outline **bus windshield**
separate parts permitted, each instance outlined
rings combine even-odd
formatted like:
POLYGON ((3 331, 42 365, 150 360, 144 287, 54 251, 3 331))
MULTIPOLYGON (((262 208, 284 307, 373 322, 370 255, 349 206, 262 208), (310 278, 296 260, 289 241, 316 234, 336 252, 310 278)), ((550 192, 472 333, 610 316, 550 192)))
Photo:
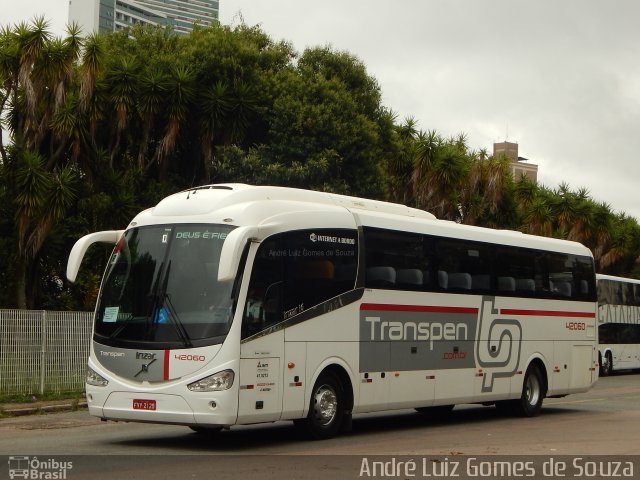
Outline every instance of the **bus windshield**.
POLYGON ((135 228, 127 230, 114 249, 108 264, 98 301, 95 324, 95 341, 115 346, 139 346, 159 348, 185 348, 222 343, 231 326, 233 301, 232 297, 233 281, 218 282, 217 277, 221 249, 227 234, 236 227, 225 225, 207 225, 179 224, 135 228))

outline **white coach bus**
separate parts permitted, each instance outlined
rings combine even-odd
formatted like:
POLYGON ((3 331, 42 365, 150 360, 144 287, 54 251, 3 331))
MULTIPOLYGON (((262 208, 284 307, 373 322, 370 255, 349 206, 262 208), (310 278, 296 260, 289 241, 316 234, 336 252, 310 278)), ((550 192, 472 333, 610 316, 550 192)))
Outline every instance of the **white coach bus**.
POLYGON ((600 374, 604 376, 609 375, 613 370, 640 369, 640 280, 597 274, 599 349, 600 374))
POLYGON ((578 243, 444 222, 423 211, 385 202, 289 188, 224 184, 204 186, 172 195, 135 217, 125 230, 93 233, 78 240, 70 255, 66 276, 73 282, 87 247, 98 241, 116 245, 107 266, 97 302, 86 390, 90 414, 106 419, 186 425, 201 433, 241 424, 294 420, 314 438, 328 438, 350 427, 352 414, 409 408, 433 414, 463 403, 483 403, 531 417, 539 412, 544 398, 587 391, 597 379, 596 298, 594 263, 589 250, 578 243))

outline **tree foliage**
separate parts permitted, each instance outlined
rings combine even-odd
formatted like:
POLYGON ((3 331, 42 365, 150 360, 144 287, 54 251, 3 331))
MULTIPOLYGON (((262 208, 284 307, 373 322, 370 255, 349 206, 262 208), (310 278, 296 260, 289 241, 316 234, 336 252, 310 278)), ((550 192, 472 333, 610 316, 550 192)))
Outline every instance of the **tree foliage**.
POLYGON ((581 241, 592 249, 601 271, 629 275, 637 265, 640 235, 637 221, 589 198, 587 190, 572 191, 566 184, 555 190, 511 176, 507 161, 470 148, 464 135, 446 139, 434 131, 420 131, 414 119, 400 123, 390 109, 382 105, 380 87, 361 61, 349 53, 319 46, 297 53, 289 43, 271 39, 261 28, 244 25, 196 28, 190 35, 179 37, 162 28, 137 28, 113 34, 81 36, 77 25, 70 25, 64 38, 53 38, 44 19, 0 28, 0 242, 0 307, 92 308, 107 250, 96 247, 89 252, 91 268, 84 269, 73 287, 64 280, 66 257, 75 240, 88 232, 125 227, 135 213, 176 190, 212 182, 239 182, 293 186, 396 201, 434 212, 438 217, 463 223, 519 230, 581 241))

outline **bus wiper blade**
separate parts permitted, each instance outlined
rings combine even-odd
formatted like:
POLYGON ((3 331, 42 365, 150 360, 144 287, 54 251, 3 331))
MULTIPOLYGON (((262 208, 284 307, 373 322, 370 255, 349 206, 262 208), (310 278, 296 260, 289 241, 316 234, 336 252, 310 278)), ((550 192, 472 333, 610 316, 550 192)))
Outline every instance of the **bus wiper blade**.
POLYGON ((130 314, 109 336, 110 339, 113 339, 119 335, 136 317, 133 316, 133 314, 130 314))
POLYGON ((192 347, 193 345, 187 331, 179 317, 179 316, 170 298, 169 294, 163 293, 162 296, 162 301, 161 305, 167 307, 168 314, 167 316, 178 334, 184 346, 188 348, 192 347))
MULTIPOLYGON (((166 305, 167 311, 167 316, 182 342, 185 347, 192 347, 192 342, 170 298, 169 294, 166 293, 171 269, 171 261, 169 261, 164 276, 162 284, 153 303, 162 308, 166 305)), ((159 311, 155 314, 157 319, 159 320, 159 311)))
MULTIPOLYGON (((164 268, 165 262, 163 261, 160 265, 157 276, 156 277, 148 295, 147 296, 151 298, 151 304, 149 312, 147 316, 147 328, 149 328, 149 324, 148 320, 153 318, 154 314, 156 310, 159 297, 158 290, 160 283, 160 279, 164 274, 164 268)), ((163 283, 163 292, 166 291, 166 280, 163 283)), ((170 261, 167 270, 167 275, 170 268, 170 261)))

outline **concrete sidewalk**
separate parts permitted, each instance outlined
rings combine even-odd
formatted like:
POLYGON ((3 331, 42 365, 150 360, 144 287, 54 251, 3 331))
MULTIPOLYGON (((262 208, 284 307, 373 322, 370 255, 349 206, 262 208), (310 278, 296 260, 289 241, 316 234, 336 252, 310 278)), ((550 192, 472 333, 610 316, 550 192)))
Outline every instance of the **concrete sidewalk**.
POLYGON ((37 401, 26 403, 4 403, 0 404, 0 419, 3 417, 11 417, 29 415, 79 410, 87 407, 87 401, 83 398, 77 398, 75 399, 69 399, 46 401, 37 401))

